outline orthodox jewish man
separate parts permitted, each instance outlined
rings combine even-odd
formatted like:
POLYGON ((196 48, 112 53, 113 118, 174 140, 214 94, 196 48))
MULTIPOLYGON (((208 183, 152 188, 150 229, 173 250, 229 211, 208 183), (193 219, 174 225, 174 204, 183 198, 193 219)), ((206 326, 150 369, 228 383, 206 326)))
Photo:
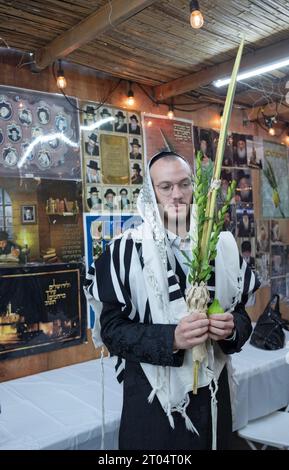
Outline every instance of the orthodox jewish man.
POLYGON ((88 142, 85 142, 85 153, 91 156, 98 156, 99 154, 99 148, 97 143, 98 139, 96 134, 95 133, 91 133, 88 137, 88 142))
POLYGON ((136 115, 134 114, 130 116, 129 131, 130 134, 135 134, 140 135, 140 129, 139 122, 136 115))
MULTIPOLYGON (((98 128, 101 130, 109 131, 113 131, 113 126, 112 122, 108 122, 103 124, 98 128)), ((104 119, 112 116, 110 112, 109 112, 107 108, 103 108, 101 112, 100 113, 101 119, 104 119)))
POLYGON ((137 138, 133 138, 132 142, 130 144, 132 148, 131 152, 130 153, 130 159, 135 160, 141 160, 142 158, 142 156, 139 150, 141 147, 140 143, 139 145, 139 141, 137 138))
POLYGON ((100 183, 100 177, 99 173, 100 169, 98 166, 98 162, 91 159, 87 165, 87 182, 90 183, 100 183))
POLYGON ((95 210, 100 210, 101 208, 101 200, 99 197, 99 190, 95 187, 91 187, 89 192, 90 196, 87 200, 87 204, 90 209, 95 210))
POLYGON ((116 120, 115 127, 115 132, 121 132, 126 133, 127 131, 126 117, 123 113, 122 111, 118 111, 115 116, 116 120))
POLYGON ((117 356, 116 372, 119 381, 123 383, 123 404, 119 435, 119 449, 124 450, 185 450, 210 449, 216 437, 218 450, 228 447, 232 429, 230 398, 228 380, 228 355, 239 351, 251 333, 251 322, 244 307, 250 291, 259 287, 254 275, 239 254, 235 240, 230 232, 222 232, 218 244, 214 270, 208 286, 212 300, 215 294, 222 304, 226 313, 209 316, 196 310, 189 311, 185 298, 185 291, 189 285, 187 264, 183 252, 190 258, 193 240, 189 235, 196 222, 191 212, 192 194, 192 172, 187 160, 173 152, 161 152, 153 157, 148 164, 144 186, 138 198, 138 210, 144 222, 136 228, 127 230, 108 245, 106 250, 89 270, 85 289, 88 298, 97 315, 93 331, 94 342, 98 346, 104 343, 112 355, 117 356), (203 343, 208 357, 200 366, 197 395, 192 393, 193 379, 192 347, 203 343))

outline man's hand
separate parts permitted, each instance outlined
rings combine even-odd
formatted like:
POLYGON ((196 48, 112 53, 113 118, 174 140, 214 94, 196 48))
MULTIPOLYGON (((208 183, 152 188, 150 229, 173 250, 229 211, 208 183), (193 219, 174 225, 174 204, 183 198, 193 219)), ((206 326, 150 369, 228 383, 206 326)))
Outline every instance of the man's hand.
POLYGON ((194 312, 188 315, 181 319, 175 330, 174 349, 189 349, 193 347, 206 341, 208 337, 208 331, 209 321, 206 314, 194 312))
POLYGON ((228 312, 221 314, 211 314, 209 317, 209 337, 215 341, 219 341, 227 338, 227 337, 231 336, 234 328, 234 318, 232 314, 228 312))

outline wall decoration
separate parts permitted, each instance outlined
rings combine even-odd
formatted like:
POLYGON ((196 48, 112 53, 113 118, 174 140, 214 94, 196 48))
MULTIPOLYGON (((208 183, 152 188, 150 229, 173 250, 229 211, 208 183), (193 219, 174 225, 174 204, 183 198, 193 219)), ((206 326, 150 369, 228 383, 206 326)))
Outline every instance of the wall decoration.
MULTIPOLYGON (((39 177, 53 179, 81 179, 81 174, 75 174, 75 168, 80 167, 79 126, 78 115, 63 96, 55 94, 44 93, 11 87, 0 86, 0 176, 11 177, 15 176, 23 178, 39 177)), ((70 101, 76 106, 77 100, 70 97, 70 101)))
POLYGON ((36 205, 32 205, 26 204, 28 205, 22 205, 21 208, 21 223, 24 224, 36 224, 36 205))
MULTIPOLYGON (((142 218, 138 215, 124 214, 114 215, 106 215, 102 213, 96 214, 84 214, 85 245, 85 253, 86 271, 101 254, 104 250, 107 243, 127 229, 136 227, 142 223, 142 218)), ((94 322, 94 313, 91 307, 87 306, 88 323, 88 327, 92 329, 94 322)))
POLYGON ((287 147, 283 145, 267 141, 264 141, 264 170, 261 174, 261 198, 262 214, 263 218, 275 219, 282 218, 289 218, 289 187, 288 166, 287 147))
POLYGON ((194 159, 193 134, 193 123, 189 120, 178 118, 170 119, 166 116, 155 115, 151 114, 143 114, 144 139, 146 156, 148 161, 150 160, 152 156, 161 151, 170 148, 187 159, 193 168, 194 159))
POLYGON ((257 220, 256 223, 256 235, 257 249, 257 253, 265 253, 269 252, 270 248, 270 231, 269 222, 265 220, 257 220))
POLYGON ((264 165, 264 154, 263 139, 255 136, 251 139, 247 138, 246 140, 247 156, 247 163, 248 167, 255 169, 262 169, 264 165))
POLYGON ((86 208, 88 212, 100 212, 111 213, 123 211, 128 212, 136 211, 136 205, 135 200, 143 181, 144 163, 144 157, 141 118, 139 113, 118 108, 93 102, 82 102, 81 106, 84 111, 81 116, 84 181, 84 189, 86 208), (114 121, 105 123, 100 125, 100 119, 113 117, 114 121))
POLYGON ((55 266, 47 266, 11 267, 7 269, 1 268, 0 305, 0 359, 12 358, 50 351, 82 343, 86 340, 86 319, 83 291, 81 287, 82 265, 59 264, 55 266))

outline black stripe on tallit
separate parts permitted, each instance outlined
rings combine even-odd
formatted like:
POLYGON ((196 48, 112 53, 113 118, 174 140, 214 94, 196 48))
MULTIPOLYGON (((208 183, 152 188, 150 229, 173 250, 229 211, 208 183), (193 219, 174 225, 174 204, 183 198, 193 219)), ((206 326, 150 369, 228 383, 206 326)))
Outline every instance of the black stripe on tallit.
MULTIPOLYGON (((175 274, 168 276, 168 280, 171 279, 171 282, 170 287, 175 286, 177 286, 177 289, 172 292, 169 292, 169 300, 170 302, 178 299, 183 297, 183 294, 181 290, 180 283, 178 283, 177 279, 175 274)), ((167 268, 168 272, 172 271, 173 273, 169 260, 167 260, 167 268)))
POLYGON ((125 243, 125 250, 124 261, 125 277, 125 281, 124 283, 128 293, 131 298, 131 292, 129 280, 131 262, 132 258, 133 244, 133 240, 131 239, 127 239, 125 243))
POLYGON ((151 312, 149 302, 147 298, 145 309, 144 319, 143 323, 146 324, 150 324, 152 323, 151 312))
POLYGON ((110 266, 111 262, 111 254, 109 246, 104 255, 100 256, 95 262, 95 276, 99 297, 102 302, 114 303, 118 303, 118 299, 115 291, 113 281, 112 279, 110 266))

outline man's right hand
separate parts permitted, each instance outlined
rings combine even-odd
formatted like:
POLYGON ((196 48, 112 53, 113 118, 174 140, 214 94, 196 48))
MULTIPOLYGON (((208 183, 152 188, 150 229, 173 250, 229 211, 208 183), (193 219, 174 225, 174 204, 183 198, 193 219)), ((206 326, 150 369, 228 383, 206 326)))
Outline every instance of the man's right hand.
POLYGON ((194 312, 182 318, 175 330, 174 343, 174 350, 183 349, 189 349, 193 347, 206 341, 208 337, 208 331, 209 321, 205 313, 194 312))

